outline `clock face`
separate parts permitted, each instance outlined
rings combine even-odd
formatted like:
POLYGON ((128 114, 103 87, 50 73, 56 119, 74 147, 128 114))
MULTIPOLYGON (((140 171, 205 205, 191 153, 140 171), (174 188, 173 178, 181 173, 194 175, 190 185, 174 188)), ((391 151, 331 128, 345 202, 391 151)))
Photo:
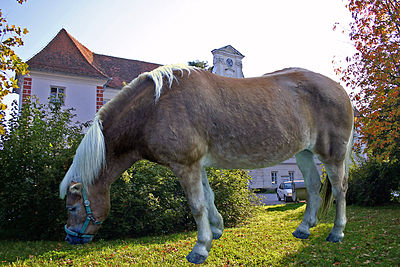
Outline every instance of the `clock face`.
POLYGON ((230 58, 229 57, 226 61, 227 65, 230 67, 234 66, 233 65, 233 60, 230 58))

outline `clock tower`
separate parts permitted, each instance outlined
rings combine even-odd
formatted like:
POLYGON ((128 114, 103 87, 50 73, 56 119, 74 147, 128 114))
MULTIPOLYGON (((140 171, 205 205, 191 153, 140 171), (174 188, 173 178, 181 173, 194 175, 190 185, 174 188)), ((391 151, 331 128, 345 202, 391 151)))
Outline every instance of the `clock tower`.
POLYGON ((215 74, 228 77, 240 78, 244 77, 242 70, 242 59, 245 57, 241 53, 230 45, 217 49, 212 50, 213 58, 213 63, 214 67, 212 72, 215 74))

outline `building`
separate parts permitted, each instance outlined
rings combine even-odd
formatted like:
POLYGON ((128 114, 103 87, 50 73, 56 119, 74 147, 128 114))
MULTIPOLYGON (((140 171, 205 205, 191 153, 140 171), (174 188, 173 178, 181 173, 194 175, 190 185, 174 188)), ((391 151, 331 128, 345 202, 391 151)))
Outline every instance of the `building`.
MULTIPOLYGON (((107 56, 94 53, 79 42, 63 28, 50 42, 44 49, 27 61, 30 72, 29 76, 19 77, 20 87, 20 105, 29 97, 36 95, 41 103, 48 102, 50 97, 60 97, 66 108, 74 108, 77 115, 77 121, 84 122, 92 120, 95 114, 103 104, 115 96, 123 86, 123 82, 129 82, 143 72, 150 71, 160 66, 160 64, 107 56)), ((250 174, 253 179, 249 184, 249 188, 275 188, 283 181, 297 179, 302 179, 302 175, 296 164, 294 157, 276 166, 254 170, 250 170, 250 174)), ((212 50, 213 58, 213 73, 224 76, 239 78, 243 78, 242 63, 244 56, 230 45, 221 48, 212 50)), ((317 166, 321 171, 321 163, 317 162, 317 166)))
POLYGON ((65 30, 65 29, 61 29, 57 34, 44 49, 27 61, 29 66, 30 74, 26 76, 19 77, 20 88, 19 95, 19 103, 23 103, 27 97, 36 95, 41 103, 48 102, 50 97, 61 97, 66 108, 74 108, 77 115, 77 121, 84 122, 92 120, 95 114, 105 102, 109 101, 113 96, 117 94, 122 87, 124 82, 129 82, 143 72, 150 71, 160 66, 159 64, 102 55, 94 53, 84 46, 73 37, 65 30))
POLYGON ((212 50, 211 52, 213 55, 213 68, 212 72, 215 74, 228 77, 240 78, 244 77, 242 69, 242 59, 245 57, 242 54, 230 45, 217 49, 212 50))

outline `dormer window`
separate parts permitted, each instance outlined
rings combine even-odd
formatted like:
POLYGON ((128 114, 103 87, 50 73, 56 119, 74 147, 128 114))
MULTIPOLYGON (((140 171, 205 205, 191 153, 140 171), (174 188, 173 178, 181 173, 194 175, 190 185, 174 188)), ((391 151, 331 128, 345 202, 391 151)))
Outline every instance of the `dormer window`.
POLYGON ((50 93, 50 101, 53 102, 61 102, 63 105, 65 102, 65 87, 53 86, 51 86, 50 93))

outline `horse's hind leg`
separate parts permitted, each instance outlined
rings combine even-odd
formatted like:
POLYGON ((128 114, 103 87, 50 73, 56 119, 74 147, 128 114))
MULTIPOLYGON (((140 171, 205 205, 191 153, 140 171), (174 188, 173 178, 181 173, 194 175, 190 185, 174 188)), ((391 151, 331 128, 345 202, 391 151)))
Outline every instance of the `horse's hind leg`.
POLYGON ((308 195, 308 199, 305 214, 303 219, 301 223, 298 227, 292 234, 297 238, 306 239, 310 234, 309 228, 316 226, 318 222, 317 217, 317 213, 321 202, 321 198, 319 192, 321 186, 320 175, 316 167, 313 156, 313 153, 308 150, 304 150, 296 155, 296 161, 299 168, 303 175, 308 195))
POLYGON ((200 164, 195 164, 191 166, 185 166, 181 165, 172 167, 173 171, 178 177, 187 199, 198 229, 197 241, 194 247, 187 257, 187 261, 197 264, 203 263, 208 256, 211 246, 213 236, 211 231, 207 206, 201 178, 201 168, 200 164))
POLYGON ((333 163, 326 163, 325 166, 329 180, 332 186, 332 192, 334 197, 336 201, 336 216, 333 228, 326 241, 335 242, 341 242, 344 236, 343 232, 346 224, 346 201, 345 197, 347 189, 347 175, 345 171, 345 165, 344 161, 333 163))
POLYGON ((223 224, 223 219, 219 212, 218 211, 214 203, 214 194, 211 188, 210 187, 206 172, 206 171, 203 167, 202 172, 202 181, 204 194, 207 207, 209 220, 213 237, 213 239, 219 239, 222 235, 224 227, 223 224))

